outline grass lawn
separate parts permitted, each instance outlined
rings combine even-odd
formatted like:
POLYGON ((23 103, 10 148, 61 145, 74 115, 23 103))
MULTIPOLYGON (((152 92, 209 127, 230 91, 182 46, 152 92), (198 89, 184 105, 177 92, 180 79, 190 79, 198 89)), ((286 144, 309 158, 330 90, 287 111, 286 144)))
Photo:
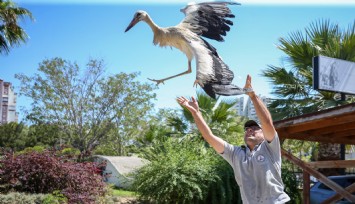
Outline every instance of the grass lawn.
POLYGON ((136 196, 135 192, 132 191, 128 191, 119 189, 112 189, 113 191, 113 196, 122 197, 136 197, 136 196))

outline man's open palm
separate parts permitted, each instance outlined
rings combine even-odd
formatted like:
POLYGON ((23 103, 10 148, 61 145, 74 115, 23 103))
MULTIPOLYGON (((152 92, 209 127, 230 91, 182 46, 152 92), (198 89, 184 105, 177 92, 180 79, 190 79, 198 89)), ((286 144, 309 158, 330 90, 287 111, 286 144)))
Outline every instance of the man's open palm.
POLYGON ((190 98, 192 99, 191 101, 187 99, 184 97, 178 97, 177 100, 179 104, 187 108, 191 113, 195 113, 199 111, 199 107, 197 102, 195 98, 194 97, 190 98))

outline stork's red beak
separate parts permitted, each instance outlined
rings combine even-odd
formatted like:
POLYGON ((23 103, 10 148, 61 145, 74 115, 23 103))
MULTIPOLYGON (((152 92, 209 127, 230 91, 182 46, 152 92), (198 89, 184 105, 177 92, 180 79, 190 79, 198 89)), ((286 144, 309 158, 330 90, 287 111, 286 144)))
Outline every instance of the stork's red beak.
POLYGON ((133 18, 133 19, 128 26, 125 31, 126 33, 128 31, 133 27, 139 22, 139 19, 137 18, 133 18))

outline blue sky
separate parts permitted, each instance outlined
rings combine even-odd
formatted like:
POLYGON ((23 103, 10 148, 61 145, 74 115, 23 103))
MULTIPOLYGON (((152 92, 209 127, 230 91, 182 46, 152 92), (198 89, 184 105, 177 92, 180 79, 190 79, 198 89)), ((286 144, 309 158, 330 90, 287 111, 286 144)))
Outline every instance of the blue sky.
MULTIPOLYGON (((19 82, 14 76, 17 72, 32 76, 36 72, 39 63, 46 59, 60 57, 77 63, 83 68, 90 58, 101 59, 105 61, 108 73, 113 74, 124 72, 140 72, 139 81, 148 82, 147 78, 161 79, 187 70, 187 57, 178 50, 153 46, 153 35, 150 28, 144 23, 139 23, 127 33, 123 33, 137 10, 146 10, 158 26, 172 26, 178 24, 185 16, 178 10, 185 6, 187 1, 148 1, 144 0, 126 1, 109 1, 72 0, 68 1, 16 0, 17 4, 30 10, 33 14, 36 20, 35 22, 25 21, 21 24, 30 37, 28 42, 19 47, 12 49, 9 55, 0 55, 0 78, 13 84, 17 93, 19 82)), ((225 38, 225 42, 208 41, 217 49, 219 54, 235 74, 233 85, 244 86, 246 75, 251 74, 255 91, 263 95, 270 96, 271 87, 266 78, 261 77, 259 73, 270 65, 279 66, 286 63, 284 54, 277 49, 278 39, 298 30, 302 30, 312 22, 323 19, 328 19, 345 29, 355 21, 355 0, 320 1, 312 0, 288 1, 281 3, 276 0, 270 1, 254 1, 239 1, 243 5, 230 7, 236 16, 233 20, 234 25, 225 38)), ((164 85, 159 85, 157 92, 156 108, 173 108, 178 107, 175 98, 182 95, 187 96, 195 95, 196 89, 192 87, 195 77, 195 62, 193 61, 193 72, 189 75, 166 81, 164 85)), ((18 110, 22 106, 29 106, 28 99, 18 96, 18 110)))

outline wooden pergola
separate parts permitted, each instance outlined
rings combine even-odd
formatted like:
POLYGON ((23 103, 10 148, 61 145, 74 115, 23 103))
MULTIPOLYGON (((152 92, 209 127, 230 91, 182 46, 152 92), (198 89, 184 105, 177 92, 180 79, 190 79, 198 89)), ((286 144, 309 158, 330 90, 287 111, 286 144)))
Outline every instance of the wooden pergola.
MULTIPOLYGON (((319 142, 327 143, 350 144, 355 145, 355 103, 345 105, 296 117, 274 122, 275 127, 281 140, 290 139, 319 142)), ((355 191, 355 183, 344 189, 340 186, 316 170, 316 168, 346 168, 355 167, 355 160, 320 161, 316 162, 305 162, 297 158, 287 151, 282 149, 282 156, 295 164, 303 170, 303 179, 304 183, 303 188, 303 204, 309 204, 310 186, 310 174, 333 190, 338 193, 322 203, 331 203, 343 198, 345 198, 355 204, 355 196, 351 194, 355 191)))

